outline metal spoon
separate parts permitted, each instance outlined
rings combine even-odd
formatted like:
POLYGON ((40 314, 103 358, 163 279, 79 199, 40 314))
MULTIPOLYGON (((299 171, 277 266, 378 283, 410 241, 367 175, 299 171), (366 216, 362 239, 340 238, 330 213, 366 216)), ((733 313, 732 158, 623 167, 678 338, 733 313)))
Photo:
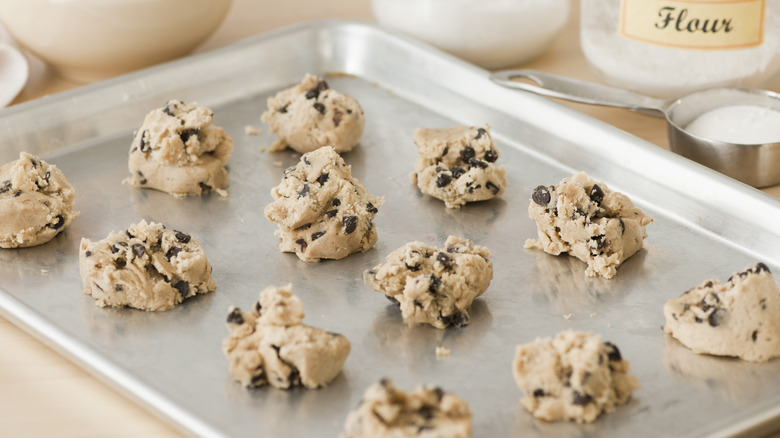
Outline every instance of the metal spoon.
POLYGON ((542 95, 583 103, 625 108, 641 112, 665 116, 667 123, 667 132, 671 150, 679 154, 754 187, 764 187, 780 184, 780 141, 758 144, 740 144, 714 140, 691 134, 684 129, 700 115, 718 108, 735 105, 753 105, 780 111, 780 94, 765 90, 734 88, 714 88, 691 93, 680 98, 666 101, 611 87, 538 71, 528 70, 508 70, 491 74, 491 79, 500 85, 532 92, 542 95), (535 83, 515 81, 516 77, 527 79, 535 83))

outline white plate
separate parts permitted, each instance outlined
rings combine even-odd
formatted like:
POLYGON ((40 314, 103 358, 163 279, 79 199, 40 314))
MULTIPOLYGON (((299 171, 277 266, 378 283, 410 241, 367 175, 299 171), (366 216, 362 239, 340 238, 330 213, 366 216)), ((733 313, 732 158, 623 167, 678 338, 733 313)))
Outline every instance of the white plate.
POLYGON ((29 67, 26 59, 17 49, 6 43, 0 42, 0 107, 4 107, 11 103, 22 89, 26 83, 29 75, 29 67))

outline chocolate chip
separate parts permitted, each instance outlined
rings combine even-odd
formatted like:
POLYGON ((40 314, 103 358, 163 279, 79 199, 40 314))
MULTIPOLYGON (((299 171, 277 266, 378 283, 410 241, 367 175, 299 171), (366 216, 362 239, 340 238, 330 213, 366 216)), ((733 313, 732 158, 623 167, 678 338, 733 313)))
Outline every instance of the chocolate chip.
POLYGON ((43 180, 47 183, 49 183, 50 177, 51 176, 50 171, 47 170, 44 175, 43 178, 43 180))
POLYGON ((39 164, 35 159, 31 159, 31 163, 33 167, 33 168, 37 168, 39 164))
POLYGON ((332 203, 333 206, 339 206, 341 205, 341 201, 337 198, 334 198, 331 203, 332 203))
POLYGON ((227 317, 226 321, 227 323, 238 324, 244 324, 245 321, 241 312, 239 308, 235 308, 230 311, 230 312, 227 317))
POLYGON ((320 114, 324 114, 325 110, 325 106, 321 103, 319 102, 315 102, 313 105, 313 106, 320 114))
POLYGON ((474 158, 468 159, 468 163, 472 166, 477 167, 484 169, 488 167, 488 163, 484 161, 474 158))
POLYGON ((474 158, 475 154, 475 150, 471 147, 467 146, 461 150, 459 155, 460 155, 461 160, 468 163, 470 159, 474 158))
POLYGON ((714 307, 720 302, 718 295, 714 293, 710 293, 701 298, 700 305, 703 311, 705 312, 714 307))
POLYGON ((452 176, 449 174, 445 173, 441 173, 438 177, 436 183, 437 187, 441 188, 446 186, 450 184, 452 180, 452 176))
POLYGON ((450 315, 444 316, 442 314, 441 319, 442 323, 448 326, 462 327, 468 324, 469 320, 468 316, 464 313, 455 311, 457 312, 450 315))
POLYGON ((603 200, 604 196, 604 193, 600 186, 596 184, 594 184, 589 194, 590 199, 597 204, 600 205, 603 200))
POLYGON ((441 157, 443 157, 447 155, 449 151, 449 147, 447 146, 445 146, 441 154, 441 157))
POLYGON ((320 80, 317 85, 316 90, 320 92, 329 89, 329 86, 326 81, 322 80, 320 80))
POLYGON ((345 228, 345 232, 346 234, 350 234, 356 230, 358 223, 358 217, 353 215, 349 215, 351 216, 344 216, 342 220, 343 224, 345 228))
POLYGON ((442 285, 442 283, 441 279, 433 274, 430 274, 429 278, 430 282, 429 284, 428 291, 434 294, 438 293, 442 285))
POLYGON ((307 99, 316 99, 319 95, 319 91, 315 89, 314 90, 310 90, 305 93, 306 100, 307 99))
POLYGON ((551 195, 548 187, 540 185, 533 190, 532 196, 532 200, 539 205, 544 206, 548 205, 551 200, 551 195))
POLYGON ((771 272, 767 265, 763 263, 760 262, 756 265, 755 270, 755 271, 757 274, 763 271, 768 272, 766 273, 771 273, 771 272))
POLYGON ((325 232, 319 231, 317 232, 316 232, 311 235, 311 239, 312 241, 316 240, 321 237, 325 234, 325 232))
POLYGON ((762 310, 766 310, 767 306, 766 305, 766 300, 767 299, 763 298, 759 301, 759 303, 761 306, 762 310))
POLYGON ((184 131, 180 133, 180 137, 182 141, 185 145, 190 138, 194 136, 197 138, 198 142, 202 141, 200 130, 196 129, 192 128, 194 129, 189 129, 184 131))
POLYGON ((14 197, 18 197, 22 194, 22 190, 20 189, 15 192, 14 197))
POLYGON ((485 183, 485 188, 490 190, 493 195, 497 195, 500 190, 498 186, 496 186, 493 182, 489 181, 485 183))
POLYGON ((6 180, 5 182, 4 180, 2 187, 0 187, 0 194, 8 192, 11 189, 12 185, 10 180, 6 180))
POLYGON ((166 106, 163 110, 164 113, 172 117, 175 117, 175 115, 173 111, 173 104, 174 106, 176 102, 174 101, 169 101, 166 105, 166 106))
POLYGON ((139 170, 138 172, 137 170, 137 175, 138 175, 140 179, 139 182, 140 184, 145 185, 148 181, 144 176, 142 172, 139 170))
POLYGON ((141 257, 145 254, 146 250, 143 244, 138 243, 132 245, 132 251, 135 256, 140 258, 141 257))
POLYGON ((592 236, 589 241, 588 245, 591 250, 600 250, 604 248, 606 244, 606 242, 605 235, 601 234, 600 235, 592 236))
POLYGON ((298 239, 294 242, 297 244, 301 246, 301 251, 304 251, 306 248, 308 244, 307 243, 304 239, 298 239))
POLYGON ((338 212, 338 210, 337 209, 333 209, 328 211, 324 214, 328 217, 326 218, 332 218, 336 216, 338 212))
POLYGON ((199 185, 203 193, 204 192, 208 192, 212 190, 212 187, 204 182, 199 182, 199 185))
POLYGON ((125 233, 127 237, 131 239, 136 237, 128 230, 126 230, 125 233))
POLYGON ((492 163, 498 160, 498 156, 497 152, 492 149, 490 149, 485 152, 484 156, 484 160, 491 163, 492 163))
POLYGON ((181 243, 187 243, 191 240, 191 236, 185 233, 178 231, 174 231, 174 234, 177 240, 181 243))
POLYGON ((311 228, 312 224, 311 223, 307 223, 303 225, 302 225, 295 229, 296 231, 301 230, 307 230, 311 228))
POLYGON ((55 217, 55 222, 49 226, 55 230, 61 228, 64 224, 65 221, 62 215, 59 215, 55 217))
POLYGON ((284 113, 283 114, 288 112, 288 109, 289 103, 285 105, 277 110, 277 112, 282 113, 284 113))
POLYGON ((458 178, 465 173, 466 173, 466 170, 458 166, 455 166, 451 168, 452 177, 456 179, 458 178))
POLYGON ((615 345, 610 342, 604 342, 604 346, 606 347, 607 352, 609 361, 620 361, 622 358, 621 354, 619 350, 615 345))
POLYGON ((757 335, 758 333, 756 329, 754 332, 753 330, 751 337, 753 342, 756 342, 757 340, 757 335))
POLYGON ((172 286, 181 294, 182 298, 187 298, 185 297, 189 294, 190 288, 190 287, 189 283, 183 280, 181 280, 172 286))
POLYGON ((342 118, 343 114, 342 112, 338 110, 334 110, 333 120, 334 126, 334 127, 338 127, 340 125, 342 118))
POLYGON ((573 397, 572 404, 577 405, 585 405, 592 402, 592 398, 590 395, 586 394, 582 394, 577 391, 573 391, 573 397))
POLYGON ((120 292, 123 291, 123 286, 120 284, 116 284, 114 288, 116 292, 120 292))
POLYGON ((474 138, 474 140, 477 140, 487 133, 487 131, 483 128, 478 128, 477 130, 477 134, 474 138))
POLYGON ((317 179, 316 181, 322 186, 323 185, 327 182, 329 178, 329 174, 327 173, 322 173, 317 179))
POLYGON ((166 253, 166 257, 169 262, 172 258, 177 256, 182 250, 182 248, 176 247, 171 247, 166 253))
POLYGON ((371 202, 368 202, 366 206, 366 209, 368 213, 376 213, 378 212, 378 208, 374 206, 371 202))
POLYGON ((400 308, 400 303, 397 299, 390 295, 385 295, 388 300, 399 308, 400 308))
POLYGON ((453 262, 451 258, 446 254, 442 252, 440 252, 436 254, 436 260, 442 264, 445 270, 448 270, 452 268, 453 264, 453 262))
POLYGON ((256 313, 260 314, 262 309, 262 306, 260 302, 258 300, 255 304, 254 309, 256 312, 256 313))
POLYGON ((433 391, 437 398, 437 401, 441 402, 445 394, 445 393, 442 388, 438 387, 434 387, 433 390, 433 391))
POLYGON ((111 249, 112 254, 114 254, 118 252, 119 252, 119 248, 113 245, 112 244, 111 249))
POLYGON ((537 389, 533 391, 533 396, 536 397, 542 397, 546 396, 546 393, 541 389, 537 389))
POLYGON ((308 184, 304 184, 301 190, 296 193, 298 193, 298 197, 302 197, 308 195, 310 189, 308 184))
POLYGON ((729 314, 727 310, 723 308, 717 308, 711 313, 707 319, 709 324, 713 327, 716 327, 723 324, 728 320, 729 314))
POLYGON ((90 257, 92 254, 92 252, 88 250, 86 251, 85 252, 85 257, 90 257))
POLYGON ((433 419, 434 415, 433 409, 431 407, 427 406, 423 406, 418 410, 418 414, 425 420, 428 421, 432 419, 433 419))

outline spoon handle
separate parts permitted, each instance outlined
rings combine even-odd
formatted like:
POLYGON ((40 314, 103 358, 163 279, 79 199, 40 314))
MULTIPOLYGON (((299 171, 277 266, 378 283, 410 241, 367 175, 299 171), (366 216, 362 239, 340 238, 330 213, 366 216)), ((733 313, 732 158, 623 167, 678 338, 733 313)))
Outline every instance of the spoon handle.
POLYGON ((593 83, 567 77, 534 70, 506 70, 492 73, 489 79, 503 86, 528 91, 550 97, 554 97, 576 102, 645 111, 664 114, 669 102, 621 89, 593 83), (521 81, 515 81, 516 78, 528 79, 533 82, 521 81))

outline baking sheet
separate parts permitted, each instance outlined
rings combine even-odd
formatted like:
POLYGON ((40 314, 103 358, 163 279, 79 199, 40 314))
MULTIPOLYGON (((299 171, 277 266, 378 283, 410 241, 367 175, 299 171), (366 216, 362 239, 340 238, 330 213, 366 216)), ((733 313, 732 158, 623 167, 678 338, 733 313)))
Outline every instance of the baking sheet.
POLYGON ((1 163, 14 159, 22 149, 37 153, 63 170, 77 191, 76 206, 81 215, 66 232, 41 247, 0 251, 0 308, 2 314, 183 430, 199 436, 334 437, 342 430, 344 420, 369 385, 386 376, 406 391, 421 383, 436 384, 466 399, 474 415, 474 437, 715 436, 758 433, 774 426, 780 411, 780 361, 759 364, 695 355, 662 333, 662 303, 708 278, 724 279, 761 260, 780 273, 780 203, 775 199, 541 97, 503 89, 489 81, 487 72, 421 45, 366 24, 336 21, 313 23, 254 38, 232 46, 9 109, 0 113, 1 163), (343 156, 365 188, 386 199, 375 220, 380 239, 374 249, 342 260, 308 264, 278 251, 274 225, 266 221, 262 212, 285 167, 297 163, 298 154, 260 152, 274 140, 272 135, 246 136, 245 125, 266 128, 258 121, 268 96, 308 74, 345 73, 328 77, 331 87, 358 98, 366 114, 366 128, 359 147, 343 156), (202 244, 212 265, 217 292, 189 300, 177 309, 161 313, 99 308, 81 292, 77 255, 80 237, 99 239, 142 219, 152 220, 192 233, 202 244), (220 344, 228 332, 223 323, 230 305, 248 308, 265 286, 289 283, 304 303, 307 324, 347 335, 353 348, 341 375, 330 386, 317 390, 244 389, 230 378, 220 344), (566 329, 594 331, 619 346, 642 385, 627 405, 589 425, 538 422, 521 407, 510 367, 516 345, 566 329), (585 278, 583 264, 567 256, 557 257, 523 249, 524 239, 535 236, 535 224, 526 216, 530 193, 538 184, 553 184, 580 169, 629 196, 656 221, 648 227, 646 248, 624 263, 613 280, 585 278), (361 272, 384 260, 385 255, 413 239, 440 246, 450 233, 468 238, 492 250, 495 275, 488 291, 474 303, 469 327, 445 330, 405 326, 393 304, 361 283, 361 272), (229 163, 231 185, 227 199, 214 195, 176 199, 163 193, 122 186, 132 134, 148 111, 173 98, 197 101, 214 109, 216 123, 228 131, 237 144, 229 163), (409 179, 416 153, 411 136, 415 128, 490 123, 510 182, 504 198, 451 210, 418 192, 409 179), (451 357, 436 359, 436 346, 450 348, 451 357))

